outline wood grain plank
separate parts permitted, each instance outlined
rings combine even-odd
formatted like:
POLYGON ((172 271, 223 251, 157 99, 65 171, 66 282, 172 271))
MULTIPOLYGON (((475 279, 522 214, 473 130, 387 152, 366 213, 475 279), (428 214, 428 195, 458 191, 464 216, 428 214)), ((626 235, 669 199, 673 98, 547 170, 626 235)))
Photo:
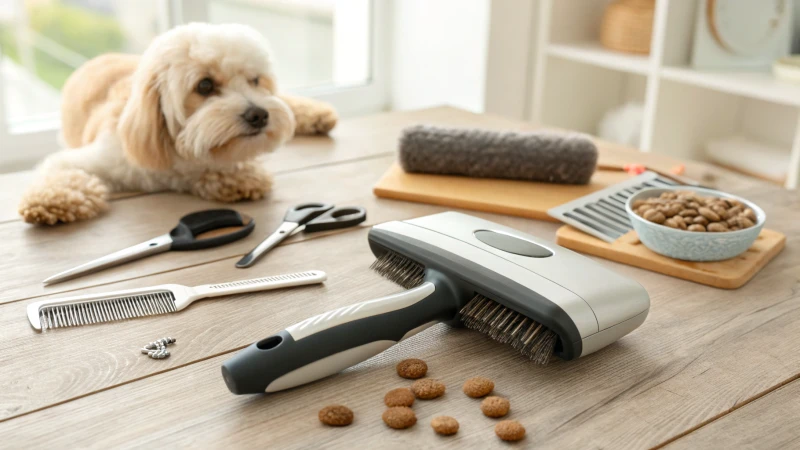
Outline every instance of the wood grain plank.
MULTIPOLYGON (((403 127, 423 122, 454 126, 480 126, 488 128, 505 128, 513 126, 521 126, 523 122, 513 121, 495 116, 483 116, 450 107, 436 107, 417 111, 389 112, 342 120, 329 137, 298 136, 274 153, 262 157, 269 170, 275 173, 284 173, 380 155, 393 154, 400 131, 403 127)), ((0 174, 0 223, 20 220, 17 211, 18 202, 33 178, 32 170, 7 174, 0 174)))
MULTIPOLYGON (((107 214, 95 220, 54 227, 35 227, 19 222, 0 224, 0 236, 4 237, 5 258, 0 261, 0 270, 5 276, 0 281, 0 303, 52 293, 64 292, 94 285, 133 278, 246 253, 271 232, 280 222, 287 208, 299 202, 320 201, 364 206, 368 211, 368 219, 364 226, 398 218, 394 213, 407 207, 405 202, 375 198, 371 192, 372 187, 393 160, 393 154, 316 168, 312 170, 291 172, 276 176, 274 192, 268 200, 227 205, 211 202, 191 196, 169 193, 136 197, 118 201, 107 214), (258 224, 250 237, 216 249, 190 252, 169 252, 47 287, 41 286, 41 280, 48 276, 124 247, 137 244, 166 232, 174 226, 180 216, 193 211, 219 207, 232 207, 254 217, 258 224)), ((421 212, 443 210, 430 205, 418 205, 411 210, 421 212)), ((309 237, 304 233, 291 238, 298 241, 309 237)), ((747 185, 747 193, 759 191, 747 185)))
MULTIPOLYGON (((168 232, 182 215, 198 210, 232 206, 206 201, 195 197, 169 193, 133 198, 118 202, 107 215, 96 220, 55 227, 33 227, 17 222, 0 225, 0 235, 4 236, 5 257, 0 262, 0 303, 129 279, 244 254, 253 248, 279 225, 287 209, 294 204, 310 201, 324 201, 343 205, 360 205, 368 210, 368 219, 364 226, 390 220, 404 203, 374 198, 369 189, 379 175, 393 161, 393 155, 373 159, 284 174, 276 177, 274 194, 265 201, 239 203, 231 207, 255 218, 256 227, 251 236, 234 243, 208 250, 163 253, 69 281, 45 287, 40 283, 46 277, 122 248, 139 243, 168 232)), ((313 238, 316 233, 300 233, 290 239, 295 241, 313 238)), ((433 207, 423 205, 419 211, 434 211, 433 207)))
MULTIPOLYGON (((726 292, 603 260, 596 260, 639 281, 652 296, 651 316, 639 330, 604 350, 574 362, 557 362, 545 368, 531 366, 511 350, 470 331, 437 326, 359 366, 324 381, 275 395, 236 397, 228 393, 219 374, 219 365, 235 350, 299 320, 324 311, 399 290, 367 269, 371 259, 364 228, 280 247, 253 269, 244 272, 234 268, 235 255, 203 259, 196 253, 158 255, 147 264, 110 270, 83 284, 63 285, 80 293, 172 282, 192 285, 315 268, 328 271, 331 279, 323 286, 232 297, 198 303, 179 314, 38 334, 27 325, 22 297, 43 294, 36 284, 55 267, 68 268, 74 255, 106 250, 109 235, 116 248, 151 237, 171 226, 180 212, 194 210, 191 197, 169 195, 119 201, 109 216, 83 228, 43 235, 19 223, 0 225, 8 259, 0 267, 6 304, 0 304, 0 433, 9 447, 51 447, 54 442, 77 446, 267 446, 351 448, 355 442, 364 447, 497 446, 492 422, 479 414, 476 401, 463 397, 458 388, 465 378, 479 373, 497 379, 499 393, 512 399, 512 418, 522 421, 530 432, 526 447, 646 447, 665 442, 800 374, 800 356, 794 350, 792 336, 800 336, 800 254, 799 195, 722 173, 725 189, 759 203, 768 214, 767 226, 787 234, 787 248, 744 288, 726 292), (402 357, 413 355, 428 360, 432 376, 443 379, 450 389, 444 399, 415 405, 420 421, 416 427, 401 433, 386 429, 380 421, 384 391, 407 383, 393 375, 393 365, 402 357), (360 417, 352 428, 341 430, 324 429, 316 422, 316 410, 332 401, 350 404, 360 417), (138 353, 139 345, 165 334, 180 339, 170 359, 155 362, 138 353), (426 426, 431 416, 449 413, 462 421, 462 431, 453 439, 436 438, 426 426), (110 233, 122 223, 126 226, 122 233, 110 233), (185 259, 156 260, 167 255, 185 259)), ((237 209, 259 211, 260 224, 279 222, 287 204, 319 197, 368 206, 371 223, 430 214, 444 208, 372 198, 370 189, 393 157, 380 155, 355 162, 325 162, 322 146, 296 158, 308 158, 306 169, 280 175, 275 196, 270 201, 236 205, 237 209)), ((477 213, 472 213, 552 240, 556 224, 477 213)), ((510 126, 515 122, 473 116, 475 126, 510 126)), ((369 128, 353 128, 354 140, 371 140, 369 128)), ((252 240, 254 244, 272 228, 260 226, 252 240)), ((374 142, 394 140, 383 130, 374 142)), ((446 108, 442 120, 460 120, 446 108)), ((251 247, 242 243, 237 256, 251 247)))
POLYGON ((727 260, 711 262, 694 262, 678 260, 658 254, 646 247, 639 239, 636 231, 630 231, 612 243, 608 243, 565 224, 557 232, 556 242, 560 245, 573 250, 676 277, 719 288, 730 289, 737 289, 747 282, 784 248, 786 236, 776 231, 764 228, 749 249, 741 255, 727 260))
POLYGON ((665 447, 670 450, 708 448, 768 449, 800 448, 800 433, 795 425, 800 421, 800 404, 797 400, 800 396, 800 381, 793 381, 707 425, 665 447))
MULTIPOLYGON (((100 447, 132 440, 143 445, 156 436, 160 443, 221 445, 234 442, 252 444, 273 442, 300 447, 314 441, 342 447, 357 440, 365 445, 401 441, 422 446, 436 444, 425 424, 433 415, 447 413, 464 420, 464 431, 449 445, 492 445, 491 423, 476 413, 477 404, 458 393, 458 386, 468 377, 480 373, 497 379, 499 392, 513 399, 513 418, 523 421, 531 433, 530 443, 548 447, 641 447, 655 445, 798 372, 800 358, 785 337, 800 334, 797 265, 798 233, 787 233, 791 244, 756 279, 738 291, 722 291, 611 263, 615 269, 635 278, 650 291, 653 307, 649 318, 639 330, 603 351, 574 362, 558 362, 543 369, 529 365, 511 350, 493 343, 471 331, 436 328, 350 372, 320 383, 272 396, 234 397, 226 392, 217 372, 222 358, 184 365, 241 347, 297 320, 336 307, 391 292, 398 289, 365 269, 372 259, 365 243, 364 229, 280 248, 263 270, 316 267, 332 273, 325 288, 211 301, 196 305, 177 315, 38 335, 26 328, 20 303, 0 306, 3 360, 0 378, 5 418, 174 368, 176 373, 151 377, 125 386, 123 391, 113 389, 6 421, 0 425, 35 446, 58 434, 81 443, 89 426, 102 430, 130 419, 141 433, 133 434, 96 433, 93 437, 100 447), (443 401, 420 404, 420 425, 402 436, 383 427, 379 420, 382 392, 404 383, 391 372, 399 357, 411 355, 427 359, 432 368, 432 375, 446 380, 451 391, 443 401), (365 415, 364 425, 344 433, 318 427, 313 413, 323 404, 336 401, 351 404, 365 415), (185 346, 177 347, 169 361, 151 361, 136 353, 136 345, 163 334, 175 334, 185 346), (133 417, 145 408, 152 417, 171 417, 162 432, 133 417), (108 408, 113 398, 122 399, 127 408, 108 408), (43 434, 38 426, 45 420, 53 429, 43 434), (270 308, 257 307, 269 298, 270 308), (341 258, 341 248, 347 248, 347 258, 341 258)), ((194 283, 215 273, 215 281, 235 269, 217 263, 158 275, 140 281, 194 283)), ((485 218, 553 238, 554 224, 481 214, 485 218)))

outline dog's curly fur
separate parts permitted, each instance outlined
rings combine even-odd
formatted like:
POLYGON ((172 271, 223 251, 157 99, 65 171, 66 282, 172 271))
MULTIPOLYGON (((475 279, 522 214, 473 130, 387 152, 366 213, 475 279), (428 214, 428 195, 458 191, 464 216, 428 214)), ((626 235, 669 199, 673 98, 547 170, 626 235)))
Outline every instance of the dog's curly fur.
POLYGON ((141 56, 116 54, 104 55, 89 61, 72 75, 65 85, 62 100, 62 135, 67 148, 48 157, 39 167, 36 179, 19 204, 19 213, 26 222, 49 225, 93 218, 109 207, 106 200, 109 192, 130 191, 153 192, 167 190, 190 193, 209 200, 225 202, 261 199, 269 193, 272 182, 262 163, 255 158, 278 147, 296 134, 317 134, 329 132, 337 122, 336 111, 329 105, 315 100, 278 94, 266 43, 261 35, 251 28, 240 25, 191 24, 178 27, 158 37, 141 56), (247 108, 259 108, 268 114, 265 127, 250 123, 244 118, 247 108), (204 93, 198 84, 212 82, 213 91, 204 93))

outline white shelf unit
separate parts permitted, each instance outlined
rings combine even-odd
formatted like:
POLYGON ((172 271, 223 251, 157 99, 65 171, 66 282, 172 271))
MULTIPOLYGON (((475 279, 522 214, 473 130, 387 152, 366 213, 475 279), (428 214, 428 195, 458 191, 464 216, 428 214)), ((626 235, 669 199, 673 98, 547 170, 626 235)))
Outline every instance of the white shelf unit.
POLYGON ((800 183, 800 85, 775 80, 770 72, 698 71, 689 66, 698 0, 657 0, 650 55, 628 54, 607 49, 599 43, 599 31, 603 13, 610 0, 540 0, 538 9, 530 118, 534 122, 596 134, 598 125, 605 112, 632 100, 644 104, 644 115, 640 131, 639 149, 703 161, 707 141, 738 135, 784 149, 787 169, 784 186, 795 190, 800 183))

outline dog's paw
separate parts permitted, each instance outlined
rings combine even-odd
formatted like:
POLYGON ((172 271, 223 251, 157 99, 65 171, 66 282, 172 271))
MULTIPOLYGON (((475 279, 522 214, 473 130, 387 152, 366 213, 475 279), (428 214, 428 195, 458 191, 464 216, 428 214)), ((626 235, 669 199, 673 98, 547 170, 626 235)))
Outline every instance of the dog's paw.
POLYGON ((50 174, 36 182, 24 195, 17 210, 25 222, 36 224, 54 225, 58 223, 66 223, 93 218, 108 208, 107 198, 108 189, 100 179, 81 170, 62 170, 50 174))
POLYGON ((336 111, 330 104, 311 99, 301 99, 295 101, 292 105, 292 109, 295 116, 296 125, 295 130, 295 135, 307 135, 326 134, 334 128, 338 120, 338 115, 336 111))
POLYGON ((200 197, 210 200, 224 202, 234 202, 244 200, 258 200, 264 198, 271 191, 272 183, 272 177, 260 166, 254 164, 238 170, 224 171, 210 171, 203 174, 194 184, 192 192, 200 197))

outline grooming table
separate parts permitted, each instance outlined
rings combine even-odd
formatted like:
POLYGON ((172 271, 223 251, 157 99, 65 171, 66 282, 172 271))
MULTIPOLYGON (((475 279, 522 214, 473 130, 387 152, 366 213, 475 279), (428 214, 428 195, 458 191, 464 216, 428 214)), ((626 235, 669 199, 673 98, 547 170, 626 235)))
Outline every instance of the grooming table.
MULTIPOLYGON (((258 223, 249 239, 201 252, 170 252, 46 288, 40 282, 49 275, 164 232, 183 214, 219 205, 195 197, 170 193, 131 196, 113 202, 111 210, 96 220, 50 228, 36 228, 18 221, 14 207, 30 174, 0 175, 0 232, 3 257, 0 261, 0 431, 5 448, 79 447, 328 448, 508 448, 493 435, 497 421, 481 415, 478 400, 465 397, 460 387, 467 378, 480 375, 496 381, 496 394, 511 399, 510 419, 521 421, 529 434, 519 448, 616 448, 740 446, 749 441, 760 448, 783 447, 800 433, 795 425, 800 417, 800 356, 795 343, 800 336, 799 194, 724 171, 714 171, 718 184, 761 205, 768 214, 767 227, 787 235, 786 249, 739 290, 722 290, 597 258, 598 262, 639 281, 651 294, 651 314, 639 329, 601 351, 575 361, 557 361, 544 368, 528 363, 513 350, 469 330, 436 325, 369 361, 320 382, 272 395, 233 396, 224 385, 219 366, 239 349, 314 314, 398 291, 399 287, 368 270, 373 258, 367 244, 368 225, 440 212, 446 207, 375 198, 371 188, 393 163, 397 137, 404 126, 420 123, 505 129, 527 128, 527 124, 444 107, 420 111, 389 113, 342 121, 330 138, 298 138, 266 159, 275 175, 275 191, 268 200, 233 205, 258 223), (195 304, 180 313, 38 334, 29 325, 24 312, 28 303, 68 292, 72 295, 174 282, 187 285, 239 280, 314 268, 328 272, 329 280, 322 286, 233 296, 195 304), (310 199, 367 207, 368 222, 359 228, 320 235, 297 235, 246 271, 233 264, 279 223, 288 206, 310 199), (390 430, 381 420, 385 392, 411 383, 396 376, 394 365, 407 356, 426 360, 430 375, 448 385, 441 399, 414 403, 418 424, 405 431, 390 430), (355 411, 355 423, 347 428, 326 428, 317 421, 318 410, 331 403, 346 404, 355 411), (139 353, 139 346, 165 335, 178 338, 169 359, 155 361, 139 353), (437 415, 454 415, 462 427, 454 437, 435 436, 428 423, 437 415)), ((553 240, 559 224, 488 213, 470 213, 553 240)), ((604 160, 632 161, 668 169, 678 161, 600 143, 604 160)), ((687 164, 687 176, 694 170, 713 170, 697 164, 687 164)))

